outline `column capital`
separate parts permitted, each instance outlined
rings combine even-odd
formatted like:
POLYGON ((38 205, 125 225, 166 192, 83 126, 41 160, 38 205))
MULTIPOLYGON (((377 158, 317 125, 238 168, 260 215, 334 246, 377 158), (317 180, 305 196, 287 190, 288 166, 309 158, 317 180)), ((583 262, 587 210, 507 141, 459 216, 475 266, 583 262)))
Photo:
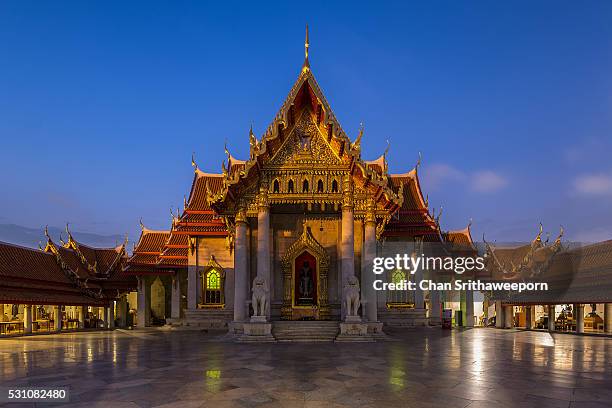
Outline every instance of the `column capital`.
POLYGON ((375 208, 376 208, 374 200, 372 198, 368 198, 370 199, 367 199, 365 221, 366 225, 371 223, 376 224, 375 208))
POLYGON ((353 201, 353 189, 352 180, 350 174, 343 175, 342 184, 343 182, 342 198, 342 209, 352 209, 354 204, 353 201))
POLYGON ((268 191, 267 187, 263 184, 260 185, 259 193, 257 197, 258 207, 259 211, 264 211, 268 209, 269 208, 268 191))
POLYGON ((246 223, 247 220, 246 211, 244 207, 240 207, 236 213, 235 220, 236 224, 241 223, 246 223))

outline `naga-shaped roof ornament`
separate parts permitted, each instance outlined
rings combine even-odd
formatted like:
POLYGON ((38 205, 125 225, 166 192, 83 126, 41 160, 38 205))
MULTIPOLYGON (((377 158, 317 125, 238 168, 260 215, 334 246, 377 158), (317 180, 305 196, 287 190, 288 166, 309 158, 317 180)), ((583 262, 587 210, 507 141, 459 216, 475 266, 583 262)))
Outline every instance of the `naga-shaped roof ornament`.
POLYGON ((227 169, 225 164, 225 160, 223 160, 222 163, 222 173, 225 179, 227 179, 228 175, 228 169, 227 169))
POLYGON ((256 137, 253 132, 253 128, 252 124, 251 124, 249 132, 249 142, 250 150, 249 159, 252 160, 255 158, 258 148, 258 142, 256 137))
POLYGON ((383 174, 387 174, 388 172, 388 168, 387 155, 389 151, 390 147, 390 143, 388 139, 385 141, 387 142, 387 146, 383 154, 383 174))
POLYGON ((435 221, 436 223, 438 228, 440 228, 440 219, 443 212, 443 207, 441 204, 439 211, 439 212, 436 218, 435 217, 435 221))
POLYGON ((356 139, 351 145, 351 149, 356 152, 359 153, 361 149, 361 142, 364 131, 364 126, 362 121, 360 124, 359 131, 358 135, 356 139))
POLYGON ((541 236, 543 232, 543 225, 541 221, 539 224, 539 231, 532 244, 537 244, 541 243, 541 236))
POLYGON ((228 171, 231 167, 231 155, 227 147, 227 139, 225 139, 224 146, 224 153, 226 154, 227 158, 227 163, 228 171))
POLYGON ((191 164, 194 168, 194 171, 196 171, 198 170, 198 166, 195 160, 195 152, 192 152, 191 163, 191 164))

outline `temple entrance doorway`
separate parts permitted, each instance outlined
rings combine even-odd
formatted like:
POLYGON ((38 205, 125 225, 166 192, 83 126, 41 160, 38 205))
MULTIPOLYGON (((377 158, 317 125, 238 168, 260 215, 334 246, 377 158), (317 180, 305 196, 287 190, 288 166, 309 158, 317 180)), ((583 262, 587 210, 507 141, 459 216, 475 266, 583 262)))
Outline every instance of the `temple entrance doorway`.
POLYGON ((306 250, 296 258, 294 268, 294 302, 296 306, 304 306, 309 307, 318 306, 317 291, 316 292, 317 282, 316 258, 306 250))
POLYGON ((330 314, 328 299, 328 279, 329 257, 325 249, 316 240, 308 227, 304 225, 303 232, 296 242, 289 247, 282 260, 283 274, 283 305, 281 309, 281 319, 286 320, 329 320, 330 314))

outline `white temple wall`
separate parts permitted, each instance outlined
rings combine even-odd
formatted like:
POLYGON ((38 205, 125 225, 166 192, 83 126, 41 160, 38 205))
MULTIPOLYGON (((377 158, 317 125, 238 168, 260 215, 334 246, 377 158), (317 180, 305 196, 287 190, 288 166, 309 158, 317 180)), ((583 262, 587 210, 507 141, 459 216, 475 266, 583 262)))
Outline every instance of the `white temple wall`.
MULTIPOLYGON (((197 264, 198 272, 204 272, 206 270, 213 255, 217 263, 222 267, 225 274, 224 288, 225 310, 233 310, 234 290, 234 260, 233 253, 227 248, 227 239, 224 237, 199 237, 197 251, 188 251, 188 263, 190 269, 195 269, 197 264), (197 255, 197 263, 196 260, 196 253, 197 255)), ((202 282, 199 273, 196 273, 198 300, 199 304, 202 300, 202 282)))

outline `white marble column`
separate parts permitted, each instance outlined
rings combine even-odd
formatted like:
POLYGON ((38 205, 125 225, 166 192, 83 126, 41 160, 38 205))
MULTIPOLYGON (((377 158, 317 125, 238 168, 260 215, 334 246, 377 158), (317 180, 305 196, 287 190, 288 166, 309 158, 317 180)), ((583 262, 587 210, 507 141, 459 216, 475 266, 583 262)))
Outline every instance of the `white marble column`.
POLYGON ((513 306, 509 305, 511 306, 504 306, 504 327, 509 329, 514 327, 514 325, 513 306))
POLYGON ((365 309, 367 321, 372 322, 377 322, 377 292, 373 286, 374 279, 373 266, 373 262, 376 255, 376 229, 375 206, 374 200, 370 199, 367 204, 367 211, 365 219, 364 232, 364 242, 362 254, 362 261, 363 267, 361 275, 362 292, 363 294, 362 304, 365 303, 365 309))
POLYGON ((117 304, 117 308, 118 326, 121 328, 126 328, 127 324, 127 316, 128 312, 127 307, 127 298, 126 294, 122 294, 119 299, 117 304))
POLYGON ((466 304, 465 313, 465 327, 474 327, 474 305, 473 290, 465 290, 465 306, 466 304))
POLYGON ((62 328, 62 319, 61 306, 57 305, 53 307, 54 317, 54 329, 56 332, 60 332, 62 328))
POLYGON ((31 305, 25 305, 24 308, 24 318, 23 322, 24 326, 24 333, 29 334, 27 333, 32 333, 32 318, 33 306, 31 305))
POLYGON ((342 277, 341 282, 342 288, 341 311, 341 317, 343 321, 346 316, 345 293, 344 288, 350 277, 355 275, 354 266, 354 219, 353 204, 352 181, 349 175, 345 175, 343 182, 343 197, 341 221, 341 273, 342 277))
POLYGON ((180 298, 181 294, 180 287, 180 278, 176 270, 172 276, 171 287, 171 319, 180 319, 180 298))
POLYGON ((526 329, 533 329, 535 324, 535 306, 526 306, 525 310, 526 316, 526 329))
MULTIPOLYGON (((270 219, 269 206, 266 185, 261 185, 258 200, 258 213, 257 236, 257 276, 264 279, 266 283, 266 288, 269 294, 271 294, 270 253, 270 219)), ((267 319, 270 319, 270 303, 269 300, 266 312, 267 319)))
POLYGON ((143 328, 149 325, 150 309, 150 286, 147 282, 146 276, 138 276, 138 287, 137 310, 137 324, 138 328, 143 328))
POLYGON ((574 309, 573 309, 575 321, 576 323, 576 332, 579 333, 584 333, 584 305, 582 304, 574 304, 574 309))
POLYGON ((505 315, 505 311, 503 307, 502 301, 495 301, 495 308, 496 322, 495 327, 498 328, 503 328, 504 326, 505 315))
POLYGON ((440 296, 440 292, 436 290, 430 290, 429 294, 430 302, 430 306, 429 325, 441 325, 441 309, 440 296))
POLYGON ((87 306, 81 306, 79 311, 79 315, 78 320, 79 318, 79 327, 80 329, 84 329, 85 327, 85 319, 87 312, 87 306))
POLYGON ((555 305, 549 305, 548 308, 548 330, 552 332, 553 331, 555 331, 555 305))
POLYGON ((109 327, 110 329, 109 322, 109 308, 110 307, 107 306, 103 307, 103 312, 104 328, 108 329, 109 327))
POLYGON ((240 209, 236 215, 235 241, 234 250, 234 263, 235 283, 234 306, 234 322, 243 322, 246 317, 246 300, 248 283, 247 244, 247 230, 246 213, 244 209, 240 209))
POLYGON ((107 328, 113 330, 115 329, 115 302, 111 300, 110 304, 107 309, 108 310, 107 315, 107 328))
POLYGON ((605 333, 612 334, 612 303, 606 303, 604 306, 604 329, 605 333))
POLYGON ((425 307, 424 302, 424 292, 420 287, 420 283, 423 279, 423 272, 422 268, 418 268, 414 275, 414 282, 416 283, 416 287, 414 293, 415 309, 421 309, 421 310, 425 307))
POLYGON ((198 278, 198 272, 197 268, 198 262, 197 258, 198 256, 198 249, 199 241, 197 237, 195 237, 195 254, 196 260, 193 264, 188 266, 187 279, 187 309, 192 310, 196 310, 198 301, 198 289, 199 285, 198 278))

